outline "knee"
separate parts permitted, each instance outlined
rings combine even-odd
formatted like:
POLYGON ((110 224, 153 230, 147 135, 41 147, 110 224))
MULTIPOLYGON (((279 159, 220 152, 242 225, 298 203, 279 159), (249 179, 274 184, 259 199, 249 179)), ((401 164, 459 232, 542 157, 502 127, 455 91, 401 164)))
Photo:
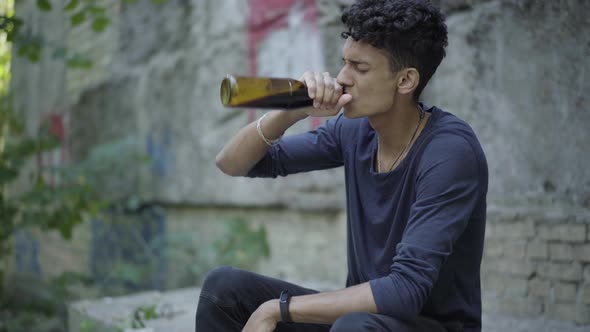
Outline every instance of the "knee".
POLYGON ((331 327, 330 332, 345 332, 360 331, 365 330, 372 325, 370 325, 370 314, 362 312, 358 312, 354 313, 350 313, 342 316, 337 319, 331 327))
POLYGON ((201 291, 201 295, 211 296, 213 301, 220 298, 228 299, 228 293, 230 293, 234 290, 239 289, 247 284, 248 273, 246 271, 229 266, 221 266, 213 269, 208 272, 203 283, 201 291))

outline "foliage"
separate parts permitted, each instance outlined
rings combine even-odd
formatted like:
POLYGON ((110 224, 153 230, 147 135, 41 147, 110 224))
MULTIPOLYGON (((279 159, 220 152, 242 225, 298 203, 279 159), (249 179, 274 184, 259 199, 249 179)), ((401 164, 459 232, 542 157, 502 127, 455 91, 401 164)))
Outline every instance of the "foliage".
POLYGON ((157 305, 145 305, 139 307, 135 309, 132 315, 133 319, 132 320, 131 327, 135 329, 140 328, 146 328, 144 321, 158 318, 159 316, 157 312, 157 305))
POLYGON ((261 257, 270 257, 270 248, 267 239, 267 235, 266 228, 262 225, 257 229, 253 229, 245 219, 241 218, 237 218, 226 221, 227 232, 220 240, 216 241, 214 247, 217 254, 216 263, 222 265, 231 265, 247 269, 254 267, 261 257))
MULTIPOLYGON (((76 226, 92 215, 128 216, 142 209, 138 198, 131 197, 121 202, 110 202, 101 190, 109 171, 128 167, 130 163, 146 161, 145 157, 137 154, 136 142, 130 137, 97 147, 83 161, 73 164, 49 167, 38 162, 40 156, 60 148, 61 138, 48 121, 39 128, 27 128, 21 116, 13 109, 8 89, 10 74, 11 48, 15 50, 14 54, 31 62, 38 62, 44 52, 64 61, 68 67, 84 69, 92 67, 92 62, 85 57, 31 32, 23 18, 15 15, 11 1, 3 8, 0 4, 0 261, 4 261, 11 249, 11 240, 16 232, 35 228, 43 232, 56 231, 65 239, 70 239, 76 226), (120 158, 120 156, 131 156, 132 160, 120 158)), ((142 251, 136 260, 126 261, 123 255, 111 265, 103 267, 107 273, 107 281, 121 287, 150 285, 146 281, 158 271, 160 255, 173 262, 184 260, 183 279, 193 283, 214 265, 225 264, 251 268, 263 257, 268 257, 270 253, 264 226, 254 229, 243 219, 227 220, 228 232, 211 247, 198 247, 191 238, 181 234, 144 239, 136 226, 129 228, 128 232, 142 251)), ((33 277, 12 276, 11 280, 3 282, 3 267, 0 263, 0 331, 65 331, 65 301, 75 296, 70 289, 74 286, 86 287, 95 286, 98 280, 85 275, 67 272, 49 282, 33 277)), ((42 12, 64 10, 71 28, 86 26, 98 33, 105 31, 113 20, 105 3, 94 0, 69 0, 65 7, 57 8, 55 0, 35 0, 37 8, 42 12)), ((152 306, 143 306, 134 312, 133 324, 140 327, 145 320, 157 318, 158 314, 152 306)), ((81 331, 93 331, 97 328, 92 322, 79 327, 81 331)), ((118 0, 124 5, 137 2, 137 0, 118 0)), ((132 221, 137 226, 143 222, 142 218, 132 221)), ((168 0, 150 0, 157 5, 168 0)))
POLYGON ((0 331, 65 331, 66 307, 63 298, 63 294, 56 288, 46 281, 42 280, 37 276, 25 274, 18 274, 10 277, 7 283, 11 286, 6 289, 2 297, 0 297, 0 308, 7 308, 4 310, 0 310, 0 322, 6 322, 6 326, 0 327, 0 331))
POLYGON ((9 252, 8 241, 16 231, 33 227, 39 228, 44 231, 56 230, 66 239, 71 238, 73 228, 83 220, 84 214, 96 212, 101 205, 96 194, 88 184, 83 174, 65 166, 60 168, 48 169, 39 164, 35 165, 32 161, 43 152, 51 151, 59 146, 59 138, 52 131, 48 123, 44 124, 35 138, 25 134, 23 123, 10 106, 9 98, 0 98, 0 220, 0 259, 9 252), (19 180, 23 181, 23 176, 28 184, 22 186, 18 192, 13 184, 19 180), (55 183, 48 183, 47 178, 57 179, 55 183))
POLYGON ((221 236, 210 243, 196 243, 191 234, 178 232, 172 233, 162 233, 152 238, 146 238, 142 234, 146 226, 153 224, 153 220, 136 215, 115 219, 111 222, 104 221, 100 224, 106 227, 98 236, 105 245, 109 247, 109 257, 97 264, 95 274, 96 281, 101 285, 101 294, 111 296, 125 294, 131 290, 162 289, 169 286, 178 287, 193 286, 198 283, 211 268, 220 265, 230 265, 253 270, 260 260, 271 255, 265 226, 254 228, 245 220, 240 218, 221 221, 226 229, 221 236), (171 270, 163 279, 162 274, 170 266, 171 270), (117 236, 111 239, 109 234, 117 236))
POLYGON ((234 218, 221 221, 225 229, 222 235, 213 241, 211 245, 196 246, 189 234, 169 234, 166 239, 165 254, 174 264, 182 275, 178 277, 180 286, 191 286, 202 280, 206 273, 215 266, 228 265, 250 270, 254 269, 261 260, 270 256, 270 246, 268 241, 266 228, 262 224, 257 228, 253 227, 245 218, 234 218), (181 271, 179 267, 184 267, 181 271))
MULTIPOLYGON (((2 130, 0 134, 0 221, 0 261, 4 261, 11 249, 11 240, 16 232, 31 229, 38 229, 44 232, 58 231, 64 239, 72 238, 74 228, 89 216, 95 215, 101 210, 114 206, 97 189, 104 173, 113 167, 120 168, 122 162, 127 162, 121 155, 134 155, 128 150, 136 150, 134 140, 126 139, 102 145, 99 149, 92 150, 86 159, 79 163, 55 167, 46 167, 34 162, 39 154, 54 149, 61 143, 46 124, 42 127, 37 136, 31 137, 25 133, 23 123, 7 105, 6 98, 0 98, 0 122, 2 130), (26 184, 14 185, 22 180, 26 184)), ((65 314, 54 309, 65 307, 64 301, 72 298, 71 287, 78 284, 86 287, 93 285, 95 281, 87 276, 71 273, 66 273, 52 281, 49 285, 38 281, 28 281, 25 288, 41 288, 37 293, 24 296, 7 296, 16 290, 15 285, 28 279, 13 279, 5 283, 10 286, 3 290, 2 273, 4 266, 0 265, 0 321, 11 322, 4 327, 0 325, 0 331, 65 331, 65 314), (23 302, 22 299, 30 299, 32 302, 23 302)), ((137 156, 136 160, 140 160, 141 156, 137 156)))
MULTIPOLYGON (((173 268, 175 273, 181 274, 179 281, 187 281, 186 286, 193 286, 212 268, 219 265, 230 265, 252 270, 263 258, 271 256, 266 229, 263 225, 254 228, 245 218, 221 220, 225 229, 219 237, 210 244, 203 245, 194 241, 188 233, 175 233, 149 240, 143 239, 140 233, 140 223, 132 222, 123 231, 136 234, 124 236, 127 241, 119 241, 121 251, 135 246, 136 251, 141 251, 140 257, 132 260, 124 260, 120 255, 116 255, 119 259, 104 267, 106 271, 110 271, 108 278, 108 285, 101 290, 101 294, 112 294, 117 291, 116 286, 126 283, 131 284, 149 284, 151 276, 158 272, 158 260, 162 254, 173 268), (129 243, 128 240, 134 238, 135 243, 129 243), (122 265, 126 271, 122 273, 122 265)), ((130 328, 145 328, 149 320, 165 317, 170 319, 174 314, 170 308, 153 304, 144 304, 134 309, 129 318, 121 322, 118 327, 123 330, 130 328)))
MULTIPOLYGON (((68 49, 63 45, 54 44, 38 35, 32 33, 26 29, 25 22, 22 18, 16 17, 11 9, 5 13, 0 13, 0 35, 4 32, 8 42, 14 43, 17 55, 26 58, 32 62, 38 62, 44 49, 47 49, 54 58, 59 58, 64 59, 69 68, 80 68, 84 69, 92 67, 92 61, 85 57, 68 49)), ((62 8, 56 8, 53 0, 36 0, 36 6, 42 12, 50 12, 56 10, 61 10, 67 15, 69 23, 72 28, 88 24, 93 31, 99 33, 105 31, 111 23, 112 19, 109 13, 106 1, 90 0, 71 0, 62 8)), ((135 3, 139 0, 120 0, 122 5, 135 3)), ((160 4, 168 0, 151 0, 152 4, 160 4)))

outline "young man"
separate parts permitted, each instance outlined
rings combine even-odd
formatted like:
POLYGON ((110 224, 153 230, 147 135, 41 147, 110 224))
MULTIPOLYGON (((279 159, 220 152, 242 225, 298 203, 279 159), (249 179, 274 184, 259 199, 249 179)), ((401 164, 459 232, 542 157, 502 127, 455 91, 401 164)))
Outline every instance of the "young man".
POLYGON ((197 331, 454 331, 481 331, 480 269, 485 229, 487 183, 487 165, 484 154, 473 131, 465 122, 435 107, 428 108, 417 101, 421 92, 445 55, 447 33, 443 15, 426 0, 360 0, 344 12, 342 19, 349 31, 344 32, 343 66, 335 80, 327 73, 305 73, 303 77, 315 107, 294 111, 275 111, 244 128, 220 151, 216 163, 222 171, 232 176, 273 177, 308 171, 344 166, 347 197, 348 234, 348 276, 346 288, 338 291, 320 293, 278 280, 229 267, 217 268, 209 273, 204 283, 196 315, 197 331), (335 116, 343 108, 343 113, 329 120, 315 131, 281 138, 282 134, 293 124, 309 116, 335 116))

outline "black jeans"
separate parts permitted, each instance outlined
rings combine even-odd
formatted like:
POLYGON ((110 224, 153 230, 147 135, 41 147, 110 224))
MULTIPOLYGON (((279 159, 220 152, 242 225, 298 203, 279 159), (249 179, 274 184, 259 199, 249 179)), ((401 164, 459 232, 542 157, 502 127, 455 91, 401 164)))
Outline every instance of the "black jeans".
MULTIPOLYGON (((317 291, 301 287, 287 282, 231 267, 219 267, 209 272, 202 287, 196 315, 195 332, 210 332, 241 331, 252 313, 263 303, 269 300, 278 298, 282 290, 287 290, 295 296, 318 293, 317 291)), ((344 315, 335 321, 333 325, 306 324, 300 323, 279 323, 275 331, 284 332, 296 331, 315 332, 323 331, 327 332, 372 331, 419 332, 425 331, 432 332, 443 332, 447 331, 439 322, 423 317, 413 321, 404 321, 383 315, 358 312, 344 315)))

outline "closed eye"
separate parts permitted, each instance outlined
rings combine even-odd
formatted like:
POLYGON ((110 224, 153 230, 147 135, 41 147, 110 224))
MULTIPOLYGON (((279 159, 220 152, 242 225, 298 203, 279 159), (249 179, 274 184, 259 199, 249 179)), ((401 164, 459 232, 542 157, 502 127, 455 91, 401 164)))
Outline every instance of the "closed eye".
POLYGON ((370 69, 368 64, 364 62, 349 60, 347 61, 346 59, 342 58, 342 60, 341 58, 342 66, 346 66, 348 64, 352 66, 354 70, 362 74, 367 73, 370 69))

